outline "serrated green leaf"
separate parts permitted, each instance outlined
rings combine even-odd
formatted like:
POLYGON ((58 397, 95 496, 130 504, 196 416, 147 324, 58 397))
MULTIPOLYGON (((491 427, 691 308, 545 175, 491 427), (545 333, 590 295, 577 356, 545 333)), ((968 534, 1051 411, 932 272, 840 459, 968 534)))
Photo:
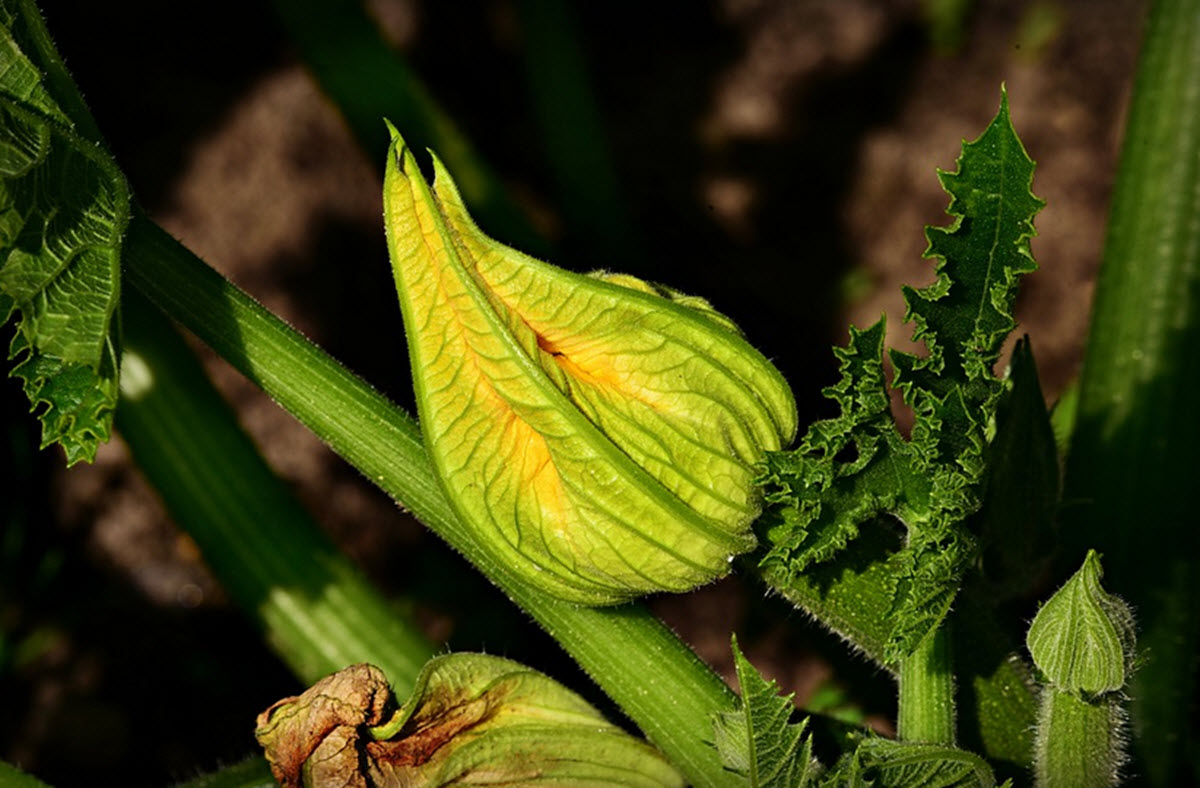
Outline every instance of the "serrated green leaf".
POLYGON ((845 756, 822 784, 850 788, 983 788, 992 788, 995 784, 994 776, 986 761, 972 753, 949 746, 917 743, 902 742, 871 736, 862 739, 854 751, 845 756))
POLYGON ((814 784, 820 770, 819 764, 813 759, 811 734, 806 735, 807 718, 796 724, 788 722, 795 709, 791 695, 780 696, 775 681, 767 682, 741 652, 734 637, 732 645, 741 696, 738 709, 721 713, 713 720, 715 745, 726 768, 746 778, 749 788, 801 788, 814 784))
MULTIPOLYGON (((911 653, 944 620, 979 546, 963 522, 979 509, 986 478, 988 440, 1006 383, 992 372, 1003 339, 1013 327, 1012 304, 1019 276, 1035 268, 1029 250, 1033 216, 1042 204, 1029 190, 1033 167, 1011 125, 1006 96, 1002 96, 999 112, 980 138, 964 145, 957 172, 938 174, 951 199, 948 211, 956 220, 947 228, 929 228, 927 257, 937 258, 937 282, 923 290, 904 289, 915 338, 926 342, 927 358, 892 352, 897 386, 914 409, 915 419, 909 440, 902 438, 891 417, 882 364, 883 322, 865 331, 852 330, 849 346, 835 352, 841 362, 842 380, 825 393, 841 407, 840 416, 814 424, 795 452, 770 455, 763 481, 769 506, 759 525, 768 546, 760 562, 765 578, 780 591, 817 614, 831 607, 811 594, 836 595, 839 580, 815 585, 800 579, 826 561, 835 563, 867 523, 893 519, 904 527, 907 536, 896 560, 887 559, 893 597, 886 611, 865 607, 859 621, 827 622, 845 632, 869 631, 886 645, 874 657, 890 664, 911 653)), ((865 573, 858 568, 847 577, 851 582, 865 573)))
POLYGON ((37 51, 29 38, 28 5, 0 4, 0 208, 0 320, 20 315, 8 355, 42 424, 42 445, 62 444, 69 464, 94 457, 97 445, 108 439, 117 395, 119 340, 114 318, 118 302, 121 240, 130 215, 129 193, 123 178, 102 147, 78 135, 44 86, 42 74, 29 53, 37 51))
POLYGON ((37 110, 64 125, 71 125, 68 118, 51 96, 45 85, 42 71, 28 55, 34 50, 30 46, 32 35, 27 15, 28 7, 12 0, 3 0, 0 4, 0 30, 4 31, 3 39, 0 43, 0 93, 23 105, 37 110))
POLYGON ((973 540, 963 533, 948 528, 940 532, 927 529, 910 535, 909 541, 898 557, 898 563, 906 569, 899 577, 888 618, 894 622, 883 654, 885 664, 895 664, 912 653, 942 622, 956 598, 966 560, 974 554, 973 540))
POLYGON ((1030 192, 1034 167, 1011 123, 1006 93, 1002 93, 1000 110, 983 134, 973 142, 965 142, 956 172, 938 172, 942 187, 953 197, 946 211, 957 219, 948 227, 927 227, 928 247, 924 256, 937 259, 937 282, 921 290, 904 287, 908 310, 906 318, 915 324, 914 339, 924 340, 930 355, 924 359, 896 353, 907 362, 897 366, 897 386, 917 405, 923 395, 942 399, 957 387, 972 404, 996 394, 1000 385, 991 372, 1004 339, 1015 327, 1012 308, 1020 275, 1036 270, 1028 242, 1036 234, 1031 219, 1045 204, 1030 192))
POLYGON ((763 558, 763 566, 779 564, 794 574, 832 558, 857 536, 861 524, 883 513, 904 511, 909 498, 920 499, 923 479, 915 474, 909 447, 896 430, 890 414, 881 354, 885 324, 882 320, 863 332, 851 327, 848 347, 835 349, 843 373, 839 383, 825 390, 826 396, 840 403, 842 417, 814 423, 796 451, 770 453, 767 458, 768 502, 784 504, 772 511, 784 520, 777 525, 769 518, 763 522, 772 530, 771 548, 763 558))

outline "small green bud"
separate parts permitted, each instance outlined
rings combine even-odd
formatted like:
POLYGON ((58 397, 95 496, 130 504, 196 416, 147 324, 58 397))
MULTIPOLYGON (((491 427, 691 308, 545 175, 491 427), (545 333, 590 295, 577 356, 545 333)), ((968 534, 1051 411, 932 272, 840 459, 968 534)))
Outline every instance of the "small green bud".
POLYGON ((544 591, 572 602, 595 605, 618 603, 651 591, 684 591, 728 573, 731 558, 754 547, 750 525, 761 509, 753 480, 766 451, 779 449, 794 436, 797 417, 791 391, 777 370, 741 337, 734 324, 704 301, 621 274, 578 275, 541 262, 487 238, 472 222, 450 176, 435 156, 433 189, 428 186, 410 152, 394 129, 384 185, 384 210, 391 260, 405 323, 419 415, 431 461, 452 506, 490 556, 544 591))
POLYGON ((1134 620, 1131 610, 1122 600, 1104 591, 1100 584, 1102 569, 1096 551, 1089 551, 1080 570, 1041 607, 1027 634, 1027 646, 1037 668, 1045 677, 1035 738, 1035 784, 1041 788, 1107 788, 1118 784, 1121 765, 1125 762, 1125 720, 1123 691, 1131 670, 1135 644, 1134 620))
POLYGON ((1120 690, 1126 683, 1128 670, 1133 653, 1134 635, 1133 617, 1128 605, 1118 598, 1105 592, 1099 583, 1102 573, 1099 556, 1090 550, 1080 570, 1042 606, 1033 621, 1027 635, 1027 647, 1037 667, 1057 689, 1087 697, 1120 690))
POLYGON ((355 665, 324 678, 297 697, 281 700, 258 716, 256 733, 277 780, 286 788, 336 785, 351 788, 435 788, 439 786, 484 784, 510 787, 583 784, 638 788, 680 788, 683 779, 654 749, 607 722, 596 710, 572 692, 542 674, 503 658, 472 654, 450 654, 427 662, 408 701, 398 709, 382 671, 368 664, 355 665))

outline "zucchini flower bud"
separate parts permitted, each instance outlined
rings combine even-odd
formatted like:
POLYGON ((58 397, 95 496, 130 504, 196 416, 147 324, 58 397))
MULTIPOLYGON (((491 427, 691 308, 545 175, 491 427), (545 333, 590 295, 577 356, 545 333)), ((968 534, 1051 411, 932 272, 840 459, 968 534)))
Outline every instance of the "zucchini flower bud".
POLYGON ((627 788, 681 788, 683 780, 656 750, 612 725, 580 697, 544 675, 510 660, 478 654, 450 654, 430 660, 422 671, 411 696, 399 709, 381 670, 369 664, 354 665, 322 679, 299 696, 282 699, 258 716, 255 734, 279 783, 286 788, 335 785, 350 788, 435 788, 452 785, 503 785, 515 788, 551 785, 609 785, 627 788))
POLYGON ((1099 556, 1090 549, 1081 568, 1039 609, 1027 633, 1026 646, 1043 678, 1034 754, 1035 785, 1044 788, 1105 788, 1121 784, 1120 770, 1126 760, 1127 728, 1124 690, 1136 662, 1136 629, 1133 613, 1127 603, 1101 587, 1102 569, 1099 556))
POLYGON ((761 509, 753 479, 766 451, 779 449, 794 437, 797 416, 790 388, 772 364, 744 340, 734 324, 704 301, 621 274, 579 275, 541 262, 488 238, 472 221, 450 176, 435 155, 432 190, 394 128, 384 185, 384 212, 391 260, 405 324, 419 416, 429 454, 449 501, 486 551, 545 592, 582 605, 616 604, 653 591, 684 591, 728 573, 731 558, 755 546, 750 525, 761 509))

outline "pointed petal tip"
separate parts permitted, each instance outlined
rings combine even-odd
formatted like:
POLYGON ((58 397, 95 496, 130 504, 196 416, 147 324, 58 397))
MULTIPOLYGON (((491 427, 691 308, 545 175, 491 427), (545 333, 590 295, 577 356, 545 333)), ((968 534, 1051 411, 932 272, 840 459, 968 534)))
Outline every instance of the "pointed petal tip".
POLYGON ((389 133, 388 170, 407 178, 409 165, 408 160, 413 158, 412 150, 394 124, 387 118, 382 119, 389 133))
POLYGON ((398 140, 401 147, 405 144, 400 133, 395 126, 387 117, 382 119, 389 133, 389 139, 394 146, 398 140))
POLYGON ((447 184, 457 193, 457 185, 444 163, 433 149, 426 148, 431 158, 433 173, 433 185, 435 191, 443 190, 447 184))

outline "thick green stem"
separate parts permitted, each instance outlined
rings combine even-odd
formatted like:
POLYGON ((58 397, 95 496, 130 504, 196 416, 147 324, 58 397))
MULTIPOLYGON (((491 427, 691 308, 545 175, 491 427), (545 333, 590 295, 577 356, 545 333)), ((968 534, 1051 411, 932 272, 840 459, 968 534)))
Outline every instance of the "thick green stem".
MULTIPOLYGON (((138 215, 129 227, 123 258, 127 280, 167 314, 190 329, 366 475, 478 565, 485 574, 545 627, 681 770, 693 786, 738 786, 741 781, 723 768, 711 742, 713 714, 733 708, 733 693, 694 653, 641 605, 601 610, 581 608, 551 600, 524 585, 503 566, 489 562, 475 550, 471 538, 451 512, 432 473, 414 420, 223 278, 145 218, 138 215)), ((339 73, 338 89, 353 90, 354 72, 364 80, 388 83, 375 68, 383 68, 397 80, 388 89, 403 89, 413 82, 400 65, 385 63, 377 46, 367 46, 358 17, 350 23, 350 37, 332 16, 327 25, 303 19, 304 11, 330 10, 333 5, 280 3, 276 5, 293 26, 301 47, 322 46, 326 63, 344 55, 354 68, 339 73), (304 23, 304 40, 293 23, 304 23)), ((91 131, 96 129, 74 84, 62 71, 55 92, 68 94, 70 109, 91 131)), ((358 129, 364 129, 362 118, 350 121, 358 129)), ((438 145, 449 162, 449 146, 438 145)), ((54 52, 47 37, 44 49, 54 52)))
POLYGON ((1200 411, 1195 404, 1200 385, 1200 131, 1200 5, 1192 0, 1159 0, 1150 10, 1116 184, 1105 254, 1097 287, 1066 476, 1062 560, 1065 567, 1078 561, 1090 546, 1103 553, 1110 587, 1133 604, 1139 620, 1139 645, 1152 656, 1134 676, 1130 690, 1139 770, 1154 786, 1178 783, 1190 737, 1200 619, 1200 537, 1191 490, 1196 483, 1195 453, 1200 441, 1200 411))
POLYGON ((580 608, 548 598, 520 581, 507 567, 492 562, 477 550, 469 533, 454 516, 432 472, 415 421, 214 271, 149 221, 138 216, 131 225, 126 245, 126 273, 130 284, 198 336, 265 391, 340 454, 468 558, 555 637, 574 658, 687 776, 690 784, 701 786, 736 785, 739 779, 723 769, 711 742, 713 713, 732 709, 735 697, 726 685, 684 644, 639 604, 605 609, 580 608))
POLYGON ((145 475, 158 490, 174 519, 197 541, 208 563, 232 597, 256 618, 271 645, 303 682, 310 683, 350 664, 369 661, 382 669, 400 695, 410 691, 421 668, 435 650, 413 625, 400 619, 322 532, 286 486, 264 462, 184 342, 168 321, 135 291, 129 291, 123 302, 124 352, 117 426, 145 475))
POLYGON ((1124 761, 1123 718, 1117 693, 1090 703, 1073 695, 1049 687, 1044 690, 1036 740, 1034 771, 1037 788, 1107 788, 1118 785, 1120 768, 1124 761))
POLYGON ((921 644, 916 651, 902 662, 898 678, 899 694, 897 728, 897 737, 904 741, 951 745, 955 744, 955 716, 951 645, 947 622, 921 644))

